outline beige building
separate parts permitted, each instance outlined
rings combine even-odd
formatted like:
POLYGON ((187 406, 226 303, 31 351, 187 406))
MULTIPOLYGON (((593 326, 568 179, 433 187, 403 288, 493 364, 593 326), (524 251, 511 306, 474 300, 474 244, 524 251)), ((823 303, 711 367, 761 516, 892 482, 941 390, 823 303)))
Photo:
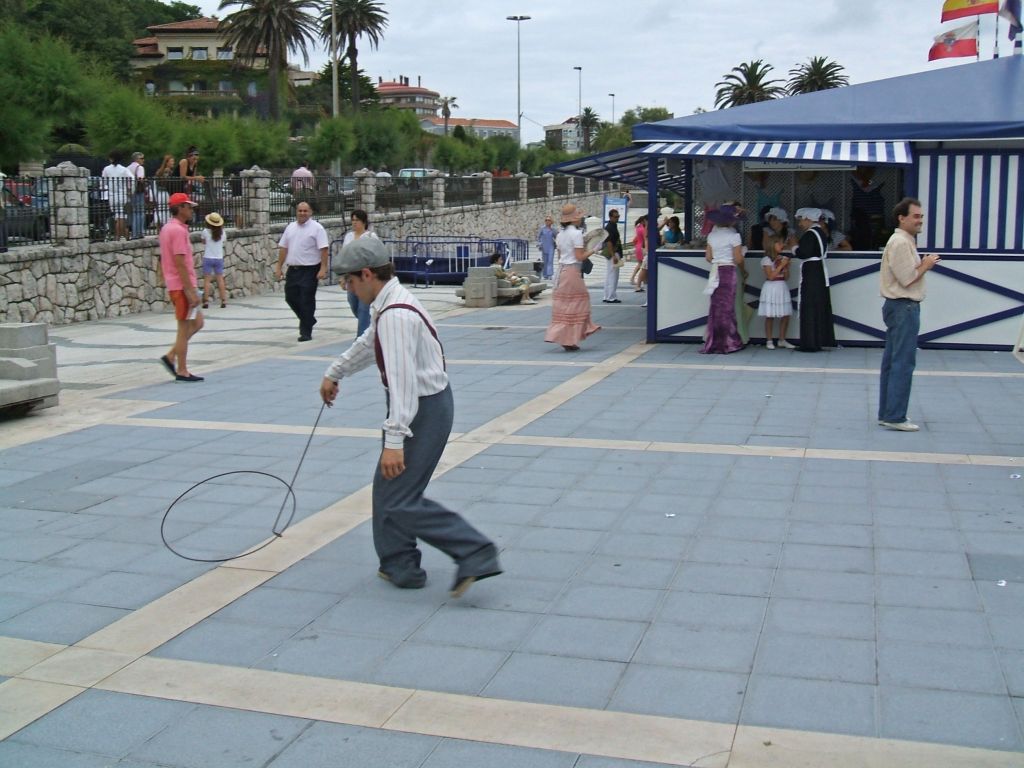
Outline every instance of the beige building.
POLYGON ((380 106, 413 111, 418 118, 422 118, 435 116, 440 108, 440 94, 422 86, 421 78, 417 77, 417 86, 412 86, 408 77, 400 76, 398 80, 386 82, 378 77, 377 89, 380 106))
MULTIPOLYGON (((448 123, 449 135, 455 127, 460 126, 466 131, 473 133, 479 137, 484 139, 496 136, 508 136, 518 141, 518 130, 515 124, 506 120, 460 118, 450 117, 448 123)), ((444 135, 444 117, 434 117, 421 118, 420 125, 425 131, 439 135, 444 135)))

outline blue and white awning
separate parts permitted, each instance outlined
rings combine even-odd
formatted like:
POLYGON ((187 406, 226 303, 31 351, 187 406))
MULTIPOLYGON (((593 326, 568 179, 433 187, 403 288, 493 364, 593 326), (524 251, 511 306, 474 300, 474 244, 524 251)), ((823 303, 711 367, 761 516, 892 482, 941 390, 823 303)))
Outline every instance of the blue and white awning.
POLYGON ((647 145, 640 150, 641 155, 654 155, 664 157, 695 157, 776 162, 869 164, 877 165, 886 164, 908 165, 912 163, 910 143, 906 141, 866 141, 803 141, 781 142, 729 141, 698 141, 656 142, 647 145))
MULTIPOLYGON (((649 158, 640 154, 641 148, 638 144, 625 147, 582 158, 566 161, 546 167, 545 172, 557 173, 624 183, 642 187, 647 187, 649 158)), ((662 160, 656 170, 659 188, 672 190, 680 194, 685 194, 687 179, 677 171, 670 171, 662 160)))

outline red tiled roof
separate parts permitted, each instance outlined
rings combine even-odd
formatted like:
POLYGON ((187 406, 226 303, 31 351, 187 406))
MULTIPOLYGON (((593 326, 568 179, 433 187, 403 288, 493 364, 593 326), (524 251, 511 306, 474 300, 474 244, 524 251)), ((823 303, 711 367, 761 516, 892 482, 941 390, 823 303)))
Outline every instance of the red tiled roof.
POLYGON ((146 29, 151 32, 159 31, 172 32, 215 32, 220 28, 221 21, 213 17, 205 17, 196 19, 150 26, 146 29))
MULTIPOLYGON (((456 126, 461 126, 469 128, 474 128, 478 127, 516 129, 515 123, 505 120, 477 119, 458 118, 450 117, 448 123, 450 128, 456 126)), ((428 117, 423 119, 437 125, 444 126, 444 121, 443 117, 428 117)))
POLYGON ((375 86, 378 94, 388 91, 401 92, 407 94, 424 94, 436 97, 440 95, 436 92, 423 87, 407 85, 397 82, 383 82, 375 86))

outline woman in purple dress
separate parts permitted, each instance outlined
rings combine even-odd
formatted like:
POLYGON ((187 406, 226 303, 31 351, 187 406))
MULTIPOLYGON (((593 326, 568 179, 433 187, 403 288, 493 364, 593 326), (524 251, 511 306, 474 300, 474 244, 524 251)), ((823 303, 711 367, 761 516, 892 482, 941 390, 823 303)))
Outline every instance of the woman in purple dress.
POLYGON ((708 211, 708 218, 715 225, 707 236, 706 259, 711 265, 707 286, 704 291, 710 298, 706 338, 701 354, 727 354, 740 350, 744 346, 737 328, 735 301, 737 285, 737 267, 744 259, 741 235, 733 228, 739 214, 734 206, 723 206, 719 209, 708 211))

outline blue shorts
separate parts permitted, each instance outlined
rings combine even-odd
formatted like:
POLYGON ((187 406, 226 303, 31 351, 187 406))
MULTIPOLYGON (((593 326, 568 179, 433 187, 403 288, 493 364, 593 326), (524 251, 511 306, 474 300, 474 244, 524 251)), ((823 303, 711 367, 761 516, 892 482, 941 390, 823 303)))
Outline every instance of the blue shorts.
POLYGON ((224 268, 224 259, 213 259, 203 258, 202 263, 202 271, 204 276, 209 275, 222 275, 224 268))

